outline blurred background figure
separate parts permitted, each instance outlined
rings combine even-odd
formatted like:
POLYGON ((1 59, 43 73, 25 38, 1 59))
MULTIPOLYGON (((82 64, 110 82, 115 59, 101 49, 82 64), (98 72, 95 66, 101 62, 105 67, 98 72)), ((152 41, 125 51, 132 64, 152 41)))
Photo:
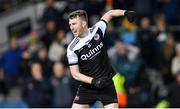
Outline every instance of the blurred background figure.
POLYGON ((57 26, 56 28, 57 25, 55 21, 51 20, 47 21, 47 22, 45 26, 45 32, 41 39, 44 44, 45 44, 48 49, 49 49, 50 44, 54 41, 52 40, 55 40, 56 35, 57 31, 57 26))
POLYGON ((137 47, 130 45, 122 43, 124 42, 117 41, 115 46, 108 52, 113 54, 108 54, 113 56, 111 56, 112 58, 112 62, 113 66, 117 72, 121 73, 125 78, 127 82, 132 81, 134 80, 138 72, 140 65, 140 59, 138 58, 139 50, 137 47))
POLYGON ((50 46, 50 48, 48 54, 49 59, 53 62, 57 62, 62 61, 65 55, 66 51, 65 46, 67 46, 66 39, 65 40, 65 35, 66 35, 64 30, 59 30, 57 33, 56 38, 50 46))
POLYGON ((171 65, 172 60, 175 55, 175 42, 173 37, 172 34, 168 34, 167 38, 164 45, 163 45, 162 49, 159 50, 157 54, 157 58, 156 61, 158 69, 161 73, 163 80, 165 84, 169 84, 173 82, 174 80, 171 70, 172 63, 171 65))
POLYGON ((1 97, 0 102, 2 102, 6 101, 7 97, 9 93, 9 90, 7 86, 7 82, 5 77, 4 74, 2 67, 0 70, 0 99, 1 97))
POLYGON ((42 19, 45 26, 50 24, 48 24, 49 22, 50 21, 51 21, 55 23, 58 28, 61 24, 59 23, 63 20, 62 19, 60 12, 54 5, 54 0, 46 0, 46 6, 43 11, 42 19))
POLYGON ((22 91, 22 99, 27 103, 30 108, 37 107, 35 108, 39 107, 37 108, 46 107, 50 107, 51 105, 51 101, 52 93, 51 88, 48 82, 44 79, 42 74, 43 74, 42 68, 40 63, 32 63, 31 68, 31 73, 32 77, 28 79, 24 82, 24 85, 22 91))
POLYGON ((101 16, 101 13, 105 7, 105 1, 103 0, 85 0, 85 7, 84 5, 85 9, 84 7, 85 10, 88 14, 89 24, 90 26, 94 25, 101 16))
POLYGON ((180 62, 180 44, 178 43, 175 48, 176 52, 176 56, 174 58, 173 56, 171 69, 173 75, 176 75, 180 70, 180 66, 179 68, 180 62))
POLYGON ((24 80, 25 80, 31 77, 31 72, 30 68, 32 61, 32 57, 33 57, 31 53, 27 50, 25 50, 22 54, 22 59, 21 68, 22 74, 21 74, 24 80))
POLYGON ((62 63, 55 63, 53 67, 53 76, 50 78, 50 82, 52 86, 53 90, 53 96, 52 103, 53 107, 58 108, 66 108, 71 107, 73 98, 72 99, 71 86, 69 75, 66 74, 64 66, 62 63))
POLYGON ((180 97, 179 93, 180 89, 180 72, 177 72, 175 76, 175 82, 170 85, 168 89, 167 101, 169 102, 171 108, 178 107, 180 107, 180 100, 179 102, 180 97))
POLYGON ((155 11, 163 12, 164 13, 167 20, 167 23, 171 25, 177 25, 175 24, 179 23, 179 17, 178 19, 179 13, 180 12, 176 10, 180 10, 179 9, 180 4, 178 0, 157 0, 156 3, 157 1, 156 8, 157 10, 155 11))
POLYGON ((137 44, 140 49, 140 53, 142 60, 144 64, 144 67, 152 67, 154 63, 153 61, 154 61, 153 57, 151 56, 154 54, 155 50, 155 44, 154 44, 156 39, 155 38, 151 31, 150 26, 151 23, 149 18, 147 17, 143 17, 140 21, 140 26, 138 30, 137 31, 137 44))
POLYGON ((37 32, 34 31, 30 33, 28 38, 26 39, 28 40, 27 43, 27 47, 24 48, 27 49, 29 53, 30 51, 30 54, 35 55, 38 50, 44 45, 40 39, 37 32))
POLYGON ((49 79, 49 78, 52 74, 51 75, 52 69, 52 64, 53 64, 50 60, 49 61, 48 54, 46 47, 42 47, 42 49, 41 47, 34 58, 34 62, 37 62, 41 64, 43 74, 42 72, 42 74, 45 79, 49 79))
POLYGON ((1 59, 2 63, 2 67, 4 72, 4 75, 7 80, 8 87, 11 88, 18 85, 18 81, 21 71, 20 72, 20 67, 22 60, 21 56, 22 54, 22 49, 18 47, 17 38, 15 37, 11 37, 9 40, 9 47, 6 52, 5 51, 1 59))

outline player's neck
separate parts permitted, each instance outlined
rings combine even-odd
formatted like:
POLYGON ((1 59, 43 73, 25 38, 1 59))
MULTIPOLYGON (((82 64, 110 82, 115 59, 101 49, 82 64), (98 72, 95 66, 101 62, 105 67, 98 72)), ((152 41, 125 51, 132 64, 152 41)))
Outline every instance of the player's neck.
POLYGON ((83 34, 79 36, 79 38, 83 38, 87 36, 89 33, 88 28, 84 29, 84 30, 83 34))

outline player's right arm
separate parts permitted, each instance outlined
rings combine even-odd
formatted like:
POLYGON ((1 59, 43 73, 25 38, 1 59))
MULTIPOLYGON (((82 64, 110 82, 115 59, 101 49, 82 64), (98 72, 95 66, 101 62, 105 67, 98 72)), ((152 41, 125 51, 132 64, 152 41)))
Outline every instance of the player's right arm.
POLYGON ((127 17, 128 21, 131 22, 135 21, 136 17, 136 12, 132 11, 118 9, 114 9, 112 10, 111 10, 107 12, 103 15, 101 19, 102 19, 108 23, 113 17, 123 16, 127 17))
POLYGON ((105 31, 107 27, 108 22, 114 17, 123 16, 125 16, 128 20, 130 22, 134 22, 136 19, 136 12, 135 11, 131 11, 118 9, 114 9, 112 10, 111 10, 107 12, 102 16, 100 21, 95 24, 95 26, 100 28, 103 34, 103 37, 105 32, 105 31))

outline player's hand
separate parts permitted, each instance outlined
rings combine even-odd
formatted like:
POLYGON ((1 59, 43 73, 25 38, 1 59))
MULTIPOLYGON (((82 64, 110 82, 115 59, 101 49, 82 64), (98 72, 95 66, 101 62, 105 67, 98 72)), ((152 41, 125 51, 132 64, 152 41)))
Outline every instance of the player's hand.
POLYGON ((135 11, 130 11, 126 10, 124 14, 124 15, 128 20, 130 22, 134 22, 135 21, 137 16, 135 11))
POLYGON ((110 79, 103 77, 102 78, 98 78, 98 79, 95 78, 93 79, 91 84, 100 89, 103 88, 111 83, 109 80, 110 80, 110 79))

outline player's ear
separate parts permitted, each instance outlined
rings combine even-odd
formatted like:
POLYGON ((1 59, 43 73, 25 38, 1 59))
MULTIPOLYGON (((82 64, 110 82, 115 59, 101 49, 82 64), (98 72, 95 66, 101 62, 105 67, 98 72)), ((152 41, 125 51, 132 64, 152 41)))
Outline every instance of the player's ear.
POLYGON ((82 26, 85 27, 87 26, 87 22, 83 20, 82 22, 82 26))

